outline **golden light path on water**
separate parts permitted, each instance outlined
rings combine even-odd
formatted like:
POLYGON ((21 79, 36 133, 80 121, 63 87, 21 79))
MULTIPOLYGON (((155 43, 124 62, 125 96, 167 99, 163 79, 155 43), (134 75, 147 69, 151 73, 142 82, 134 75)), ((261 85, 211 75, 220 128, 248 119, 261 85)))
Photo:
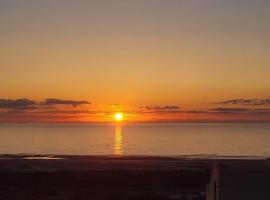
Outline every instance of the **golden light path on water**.
POLYGON ((118 123, 120 124, 115 124, 114 142, 114 155, 121 155, 122 153, 122 124, 118 123))

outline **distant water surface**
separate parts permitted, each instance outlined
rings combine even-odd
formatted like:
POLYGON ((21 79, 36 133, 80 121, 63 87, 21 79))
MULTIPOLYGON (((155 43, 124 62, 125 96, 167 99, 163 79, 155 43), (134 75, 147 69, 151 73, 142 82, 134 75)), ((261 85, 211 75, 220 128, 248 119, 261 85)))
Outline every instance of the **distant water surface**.
POLYGON ((172 156, 181 156, 185 155, 204 156, 270 156, 270 123, 154 123, 152 124, 0 124, 0 154, 59 154, 82 155, 149 155, 172 156))

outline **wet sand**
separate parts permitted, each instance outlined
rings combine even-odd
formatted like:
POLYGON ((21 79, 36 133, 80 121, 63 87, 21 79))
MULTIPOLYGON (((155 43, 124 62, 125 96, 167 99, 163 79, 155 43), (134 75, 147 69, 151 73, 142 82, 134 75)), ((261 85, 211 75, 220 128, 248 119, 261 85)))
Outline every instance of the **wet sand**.
POLYGON ((182 157, 159 157, 137 156, 78 156, 18 155, 2 155, 0 158, 0 199, 10 200, 23 199, 77 199, 172 199, 205 199, 205 185, 210 182, 211 167, 217 163, 232 169, 244 169, 260 171, 269 170, 269 160, 260 158, 256 159, 246 158, 211 159, 182 157))

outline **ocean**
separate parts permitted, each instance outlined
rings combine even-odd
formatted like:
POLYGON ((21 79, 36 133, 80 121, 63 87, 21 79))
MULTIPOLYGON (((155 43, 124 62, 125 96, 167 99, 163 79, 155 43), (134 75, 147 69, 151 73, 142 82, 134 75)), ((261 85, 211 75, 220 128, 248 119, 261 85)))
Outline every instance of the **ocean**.
POLYGON ((78 123, 54 123, 36 124, 10 123, 8 124, 0 124, 0 154, 41 154, 82 155, 113 155, 117 156, 124 155, 168 156, 219 157, 270 157, 270 123, 143 123, 126 124, 78 123))

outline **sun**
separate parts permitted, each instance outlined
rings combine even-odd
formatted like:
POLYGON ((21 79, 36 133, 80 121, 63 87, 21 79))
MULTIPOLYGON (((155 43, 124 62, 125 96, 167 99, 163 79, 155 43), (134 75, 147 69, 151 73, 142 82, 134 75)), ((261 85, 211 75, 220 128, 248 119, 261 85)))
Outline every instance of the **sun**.
POLYGON ((114 117, 115 121, 121 122, 122 120, 123 122, 123 113, 115 113, 114 117))

